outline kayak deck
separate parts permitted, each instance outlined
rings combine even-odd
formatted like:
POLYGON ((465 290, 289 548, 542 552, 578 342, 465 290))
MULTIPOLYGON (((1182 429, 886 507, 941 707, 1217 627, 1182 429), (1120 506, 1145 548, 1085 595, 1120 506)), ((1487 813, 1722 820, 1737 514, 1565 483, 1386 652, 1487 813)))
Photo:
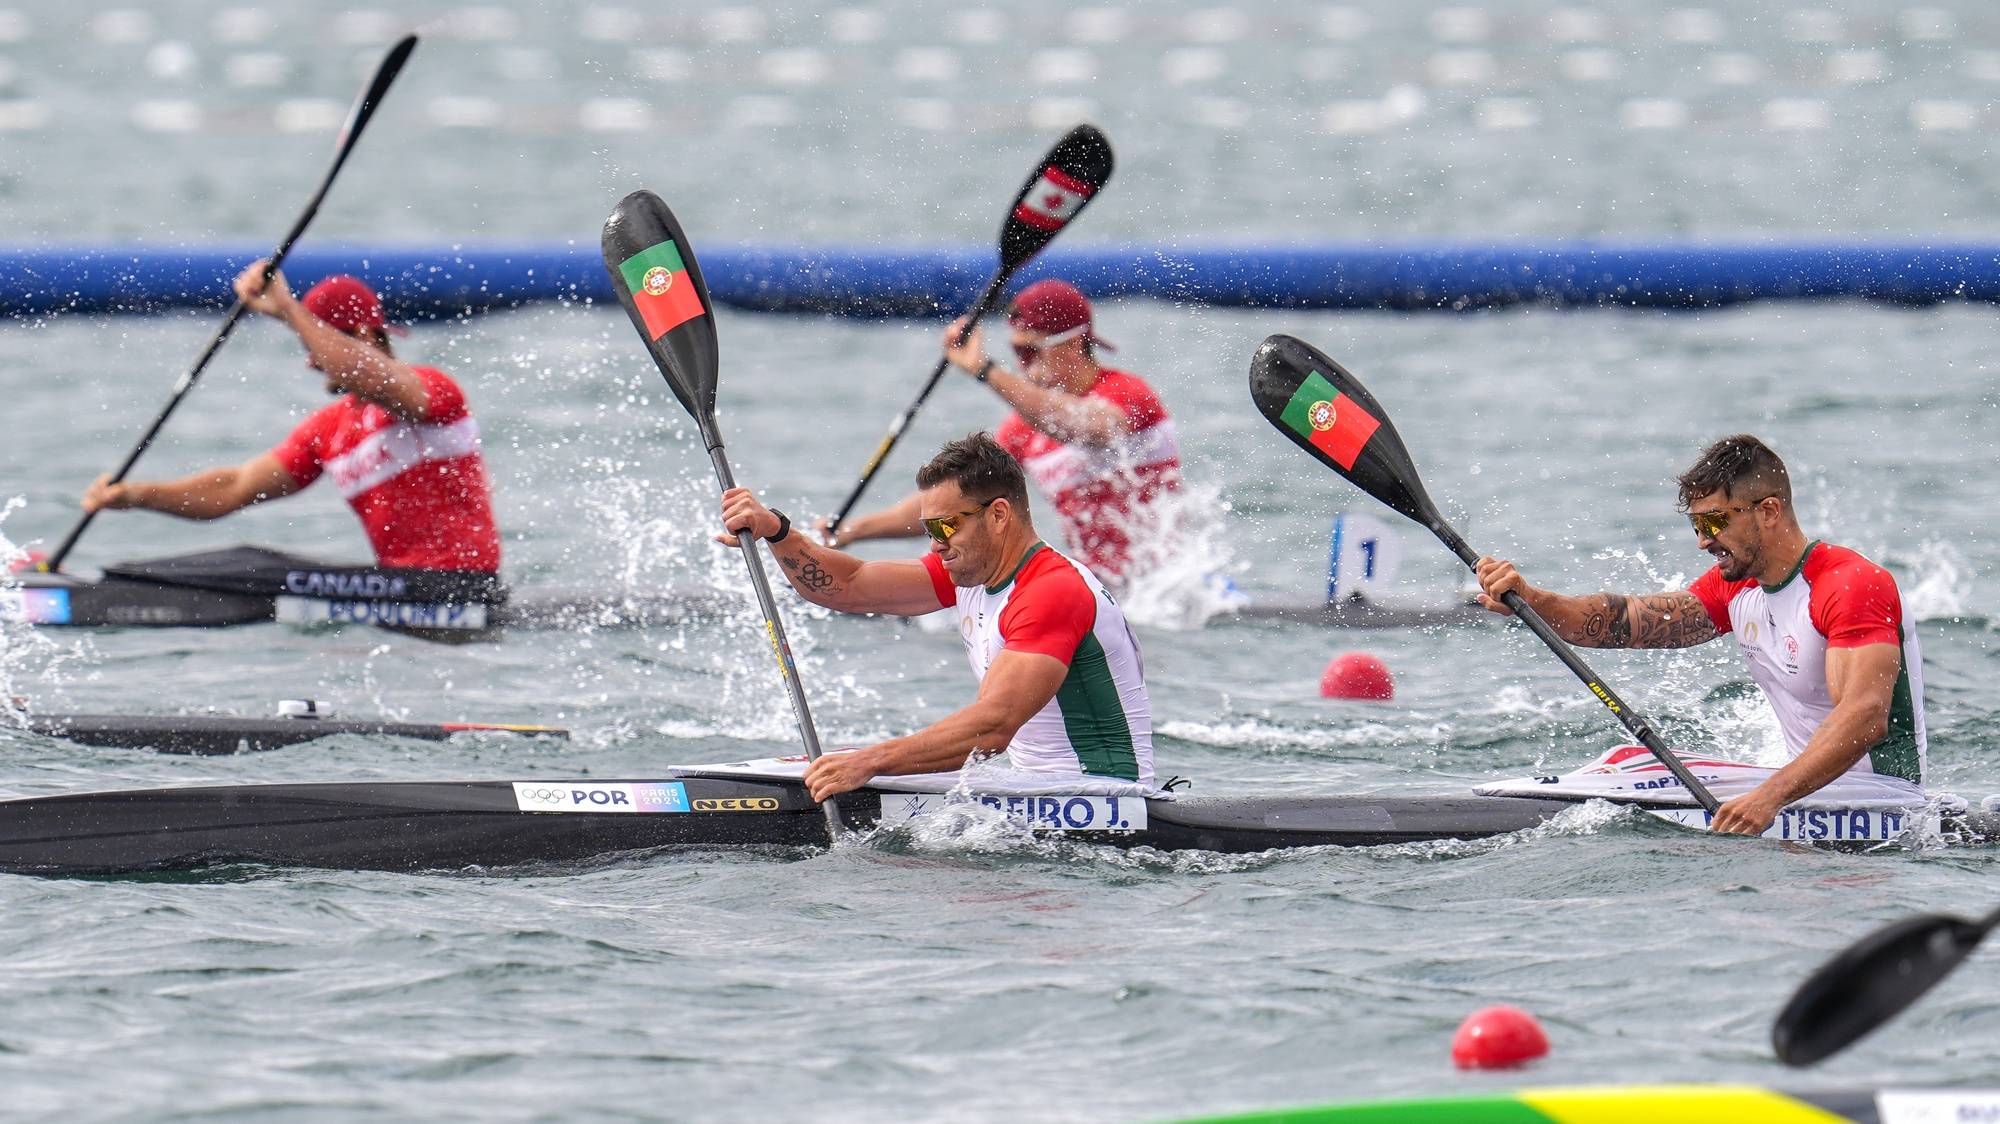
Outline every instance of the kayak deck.
MULTIPOLYGON (((163 788, 0 800, 0 871, 57 875, 89 875, 196 869, 219 864, 253 863, 287 867, 419 871, 601 861, 625 853, 665 848, 822 847, 829 843, 824 817, 795 778, 713 774, 689 768, 648 780, 315 783, 163 788)), ((1533 828, 1578 805, 1572 801, 1486 796, 1292 796, 1143 799, 1135 797, 1016 796, 974 798, 1007 811, 1024 810, 1030 827, 1058 829, 1065 838, 1122 846, 1243 853, 1312 846, 1368 846, 1489 837, 1533 828)), ((845 825, 862 831, 948 800, 944 795, 861 789, 838 800, 845 825)))

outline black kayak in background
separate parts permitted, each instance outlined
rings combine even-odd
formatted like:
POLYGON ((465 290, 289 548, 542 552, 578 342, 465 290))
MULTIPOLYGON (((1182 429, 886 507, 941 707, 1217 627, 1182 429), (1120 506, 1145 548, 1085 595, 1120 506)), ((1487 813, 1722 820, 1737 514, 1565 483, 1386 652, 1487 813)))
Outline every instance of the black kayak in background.
POLYGON ((472 722, 437 723, 339 719, 320 717, 251 717, 208 715, 39 714, 27 717, 25 730, 86 745, 154 750, 165 753, 193 755, 222 755, 270 750, 343 734, 441 741, 460 734, 491 733, 567 739, 568 730, 551 726, 472 722))
POLYGON ((496 575, 485 573, 341 565, 251 545, 111 565, 98 577, 30 572, 16 575, 0 593, 0 618, 53 627, 216 627, 275 621, 297 625, 367 624, 437 640, 477 639, 507 627, 540 628, 625 627, 681 622, 723 616, 731 603, 708 591, 669 591, 656 595, 597 595, 560 590, 513 596, 496 575))

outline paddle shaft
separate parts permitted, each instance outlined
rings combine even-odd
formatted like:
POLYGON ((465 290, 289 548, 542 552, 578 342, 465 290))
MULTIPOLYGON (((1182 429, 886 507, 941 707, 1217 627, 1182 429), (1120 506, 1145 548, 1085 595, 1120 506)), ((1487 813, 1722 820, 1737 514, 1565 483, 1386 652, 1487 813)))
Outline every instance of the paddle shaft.
MULTIPOLYGON (((827 533, 830 537, 847 518, 904 431, 939 383, 950 364, 949 358, 941 358, 914 400, 898 416, 864 468, 860 478, 828 526, 827 533)), ((1012 272, 1011 268, 1004 266, 994 274, 987 287, 967 315, 964 326, 957 336, 955 345, 962 346, 975 329, 979 320, 997 303, 1012 272)))
MULTIPOLYGON (((758 536, 746 527, 738 533, 738 539, 764 621, 769 641, 780 666, 808 760, 816 762, 823 754, 810 710, 761 560, 757 552, 758 536)), ((736 486, 723 444, 711 424, 703 426, 714 471, 723 490, 728 491, 736 486)), ((836 800, 830 797, 822 805, 828 824, 831 838, 838 840, 844 833, 836 800)))
MULTIPOLYGON (((1502 599, 1503 603, 1518 616, 1655 757, 1681 782, 1707 812, 1714 814, 1720 803, 1657 734, 1645 717, 1632 709, 1616 694, 1536 610, 1517 593, 1509 590, 1502 599)), ((1479 555, 1453 528, 1440 519, 1427 524, 1434 534, 1468 566, 1476 571, 1479 555)))
MULTIPOLYGON (((416 39, 412 35, 396 45, 385 58, 355 108, 349 125, 343 132, 331 164, 310 201, 269 258, 259 289, 267 285, 315 216, 384 93, 405 64, 416 39)), ((248 310, 240 298, 232 304, 221 325, 191 367, 178 380, 169 399, 109 480, 114 484, 124 480, 248 310)), ((40 566, 46 572, 57 572, 97 513, 85 512, 49 558, 40 566)))

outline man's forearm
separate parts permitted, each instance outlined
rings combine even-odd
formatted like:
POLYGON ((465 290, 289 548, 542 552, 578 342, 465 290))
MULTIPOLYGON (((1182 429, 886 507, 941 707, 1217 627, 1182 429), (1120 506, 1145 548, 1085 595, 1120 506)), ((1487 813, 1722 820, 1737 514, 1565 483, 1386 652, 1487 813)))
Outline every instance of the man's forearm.
POLYGON ((878 775, 896 775, 953 771, 963 766, 970 755, 976 752, 999 752, 1005 750, 1013 732, 1003 727, 998 715, 976 702, 921 730, 856 752, 868 754, 867 764, 878 775))
POLYGON ((996 367, 987 383, 1035 429, 1067 443, 1106 445, 1119 436, 1115 412, 1100 400, 1087 400, 1039 386, 1022 376, 996 367))
POLYGON ((863 541, 872 539, 913 537, 923 533, 920 515, 920 496, 913 494, 893 506, 879 511, 853 517, 842 524, 840 529, 842 540, 848 542, 863 541))
POLYGON ((1847 706, 1837 705, 1821 724, 1799 756, 1771 776, 1762 786, 1783 804, 1804 798, 1842 776, 1886 735, 1887 717, 1882 708, 1864 702, 1847 706))
POLYGON ((134 501, 134 506, 194 520, 211 520, 230 514, 243 506, 236 493, 237 473, 235 469, 213 469, 174 481, 127 483, 127 493, 134 501))
POLYGON ((328 325, 300 306, 286 318, 321 368, 341 390, 384 407, 400 417, 420 422, 428 405, 428 393, 398 362, 383 352, 328 325))
POLYGON ((1697 598, 1683 590, 1633 596, 1606 593, 1572 596, 1534 589, 1527 596, 1528 603, 1568 642, 1582 647, 1658 649, 1688 647, 1714 638, 1718 633, 1697 598))
POLYGON ((863 563, 860 559, 814 541, 807 533, 795 526, 781 541, 771 545, 772 553, 789 583, 807 601, 833 609, 843 609, 855 574, 863 563))

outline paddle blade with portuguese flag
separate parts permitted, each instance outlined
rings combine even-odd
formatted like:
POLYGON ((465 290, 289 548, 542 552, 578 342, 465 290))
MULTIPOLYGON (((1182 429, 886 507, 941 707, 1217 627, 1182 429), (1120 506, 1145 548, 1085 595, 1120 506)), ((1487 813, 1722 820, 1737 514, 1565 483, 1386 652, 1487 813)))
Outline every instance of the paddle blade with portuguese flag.
POLYGON ((1271 424, 1316 459, 1396 511, 1434 530, 1444 525, 1388 415, 1356 378, 1322 352, 1295 338, 1280 333, 1264 340, 1253 357, 1249 379, 1252 398, 1271 424))
POLYGON ((1055 145, 1027 181, 1003 224, 999 244, 1003 268, 1012 271, 1039 252, 1090 202, 1109 179, 1114 163, 1111 146, 1101 130, 1087 123, 1076 126, 1055 145))
POLYGON ((605 222, 602 235, 603 256, 614 289, 677 398, 702 427, 706 439, 714 413, 719 362, 718 342, 710 298, 689 241, 674 215, 659 197, 642 189, 623 198, 605 222))

